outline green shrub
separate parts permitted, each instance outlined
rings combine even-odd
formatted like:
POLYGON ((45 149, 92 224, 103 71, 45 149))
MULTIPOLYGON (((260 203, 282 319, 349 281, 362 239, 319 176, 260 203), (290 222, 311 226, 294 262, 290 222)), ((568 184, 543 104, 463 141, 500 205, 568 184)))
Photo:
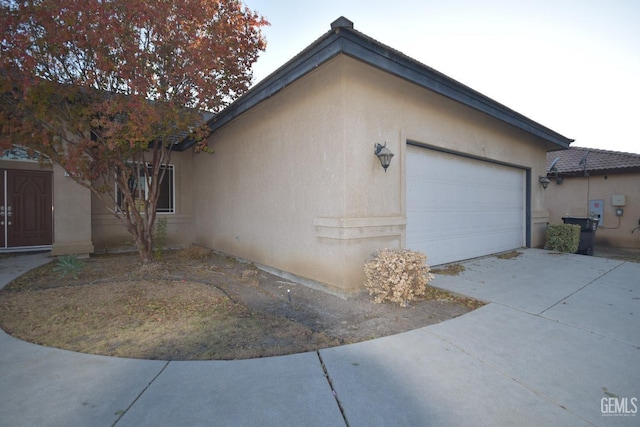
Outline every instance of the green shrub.
POLYGON ((430 273, 426 255, 420 252, 403 249, 386 249, 376 252, 373 260, 366 263, 364 267, 366 280, 365 286, 376 303, 381 303, 385 301, 397 302, 403 307, 407 307, 409 302, 417 296, 424 295, 426 291, 428 283, 433 277, 430 273))
POLYGON ((66 255, 58 258, 56 265, 53 269, 53 271, 61 273, 61 277, 65 278, 67 274, 71 274, 74 279, 78 279, 78 272, 84 268, 85 264, 84 262, 78 259, 77 255, 66 255))
POLYGON ((554 250, 561 252, 572 253, 577 253, 579 246, 581 228, 580 225, 574 224, 555 224, 548 226, 546 234, 546 242, 545 249, 554 250))

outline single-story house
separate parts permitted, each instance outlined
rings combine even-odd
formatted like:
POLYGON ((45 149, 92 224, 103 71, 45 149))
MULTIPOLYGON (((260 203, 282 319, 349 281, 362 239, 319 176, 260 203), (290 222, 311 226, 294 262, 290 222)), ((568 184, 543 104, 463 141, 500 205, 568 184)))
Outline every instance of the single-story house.
MULTIPOLYGON (((571 140, 421 63, 355 30, 352 22, 343 17, 332 23, 329 31, 208 122, 211 132, 208 142, 215 154, 196 154, 187 140, 176 146, 161 215, 167 219, 169 246, 197 244, 266 266, 276 271, 345 291, 359 289, 364 283, 363 265, 377 249, 408 248, 425 252, 431 266, 523 247, 542 246, 549 217, 545 207, 545 192, 539 180, 546 175, 546 152, 568 148, 571 140), (395 155, 385 170, 376 153, 383 145, 395 155)), ((32 240, 28 244, 50 246, 53 254, 111 251, 133 243, 124 230, 87 191, 75 184, 58 166, 51 167, 53 213, 51 239, 32 240)), ((0 160, 0 169, 37 171, 34 162, 0 160)), ((6 248, 28 242, 4 242, 6 248)), ((50 222, 47 211, 41 221, 50 222)))
POLYGON ((596 248, 600 246, 620 248, 640 248, 640 154, 636 154, 589 148, 572 147, 567 150, 548 152, 547 157, 548 178, 550 182, 545 194, 545 207, 549 213, 549 219, 551 223, 559 224, 563 222, 563 217, 598 217, 598 226, 595 237, 596 248))

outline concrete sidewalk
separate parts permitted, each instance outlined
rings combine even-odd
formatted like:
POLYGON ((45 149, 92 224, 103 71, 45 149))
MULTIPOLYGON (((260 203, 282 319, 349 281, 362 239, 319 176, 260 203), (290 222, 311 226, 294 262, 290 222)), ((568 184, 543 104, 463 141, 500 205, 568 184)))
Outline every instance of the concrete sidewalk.
POLYGON ((10 255, 6 255, 0 259, 0 290, 9 283, 23 274, 28 271, 45 264, 51 261, 50 252, 41 252, 43 253, 29 254, 22 254, 14 256, 10 255))
MULTIPOLYGON (((492 302, 483 308, 449 321, 390 337, 298 355, 238 361, 175 362, 131 360, 86 355, 28 344, 0 332, 0 424, 8 426, 192 426, 196 425, 263 426, 367 426, 590 425, 640 425, 640 321, 640 264, 578 255, 562 255, 529 248, 517 259, 505 260, 489 257, 465 262, 466 271, 457 277, 438 276, 432 284, 492 302)), ((7 259, 0 259, 0 280, 6 280, 2 275, 7 259)))

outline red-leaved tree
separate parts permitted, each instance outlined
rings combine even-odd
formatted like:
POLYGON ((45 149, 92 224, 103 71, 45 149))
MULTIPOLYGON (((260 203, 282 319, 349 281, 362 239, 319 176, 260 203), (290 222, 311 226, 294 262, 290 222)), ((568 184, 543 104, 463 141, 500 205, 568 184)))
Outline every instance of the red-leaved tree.
POLYGON ((251 67, 266 45, 260 29, 268 22, 236 0, 1 0, 0 25, 2 29, 0 60, 0 149, 16 144, 41 152, 60 165, 79 183, 93 191, 133 237, 143 264, 153 261, 152 238, 160 187, 175 144, 185 138, 195 139, 197 151, 206 149, 203 112, 215 113, 248 90, 252 77, 251 67))

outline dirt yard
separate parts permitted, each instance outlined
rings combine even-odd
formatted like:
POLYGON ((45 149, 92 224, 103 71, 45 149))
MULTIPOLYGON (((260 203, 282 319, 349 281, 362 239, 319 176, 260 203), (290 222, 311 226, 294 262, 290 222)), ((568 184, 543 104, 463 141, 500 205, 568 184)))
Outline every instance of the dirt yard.
MULTIPOLYGON (((298 353, 386 336, 436 323, 459 316, 482 305, 482 303, 432 289, 427 297, 402 308, 394 304, 375 304, 365 291, 344 299, 326 292, 290 282, 233 259, 219 256, 201 248, 194 247, 186 250, 165 252, 161 267, 141 269, 136 254, 97 255, 88 259, 76 278, 55 271, 55 261, 28 273, 6 286, 0 293, 0 327, 11 335, 29 342, 86 353, 123 357, 168 360, 244 359, 298 353)), ((440 274, 456 274, 443 270, 440 274)))

